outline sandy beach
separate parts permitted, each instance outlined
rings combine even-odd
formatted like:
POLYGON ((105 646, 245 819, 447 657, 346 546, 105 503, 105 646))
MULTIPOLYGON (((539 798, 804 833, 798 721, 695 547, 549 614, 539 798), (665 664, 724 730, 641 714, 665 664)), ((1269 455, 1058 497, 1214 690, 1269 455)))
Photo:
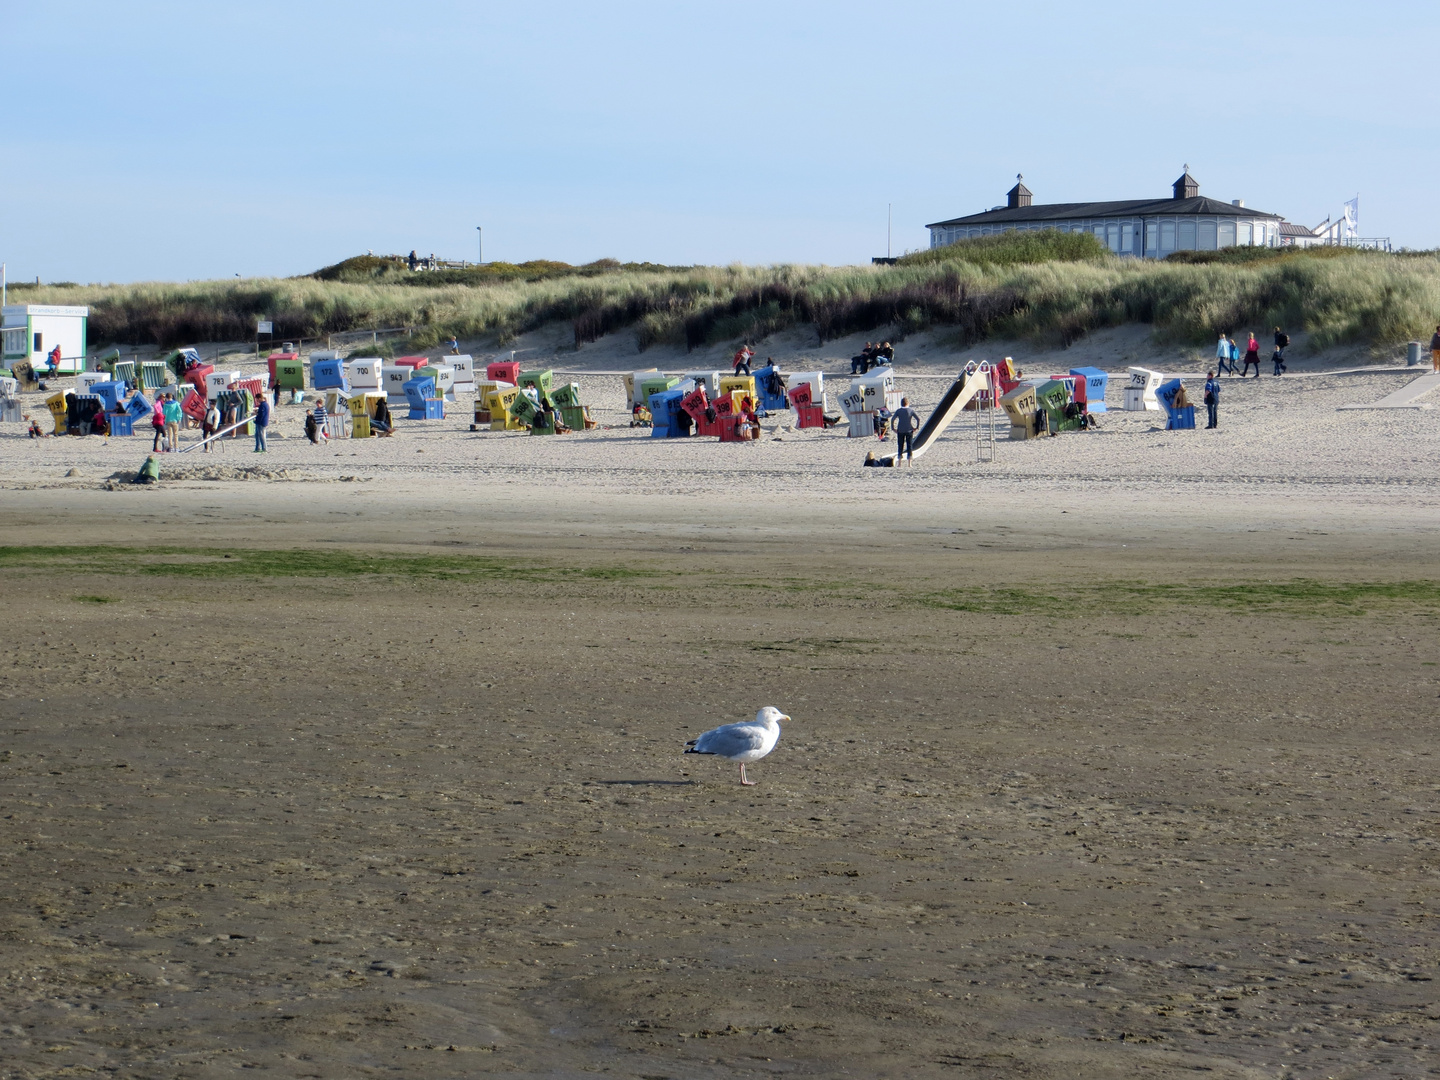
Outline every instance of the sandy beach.
MULTIPOLYGON (((1164 432, 1158 414, 1122 414, 1117 376, 1098 432, 999 445, 994 463, 978 463, 968 417, 910 471, 860 468, 874 441, 771 423, 757 444, 652 439, 626 427, 619 377, 576 375, 604 430, 556 438, 469 431, 468 406, 389 438, 309 446, 289 405, 264 457, 239 440, 214 454, 163 455, 160 485, 129 486, 149 439, 27 439, 0 429, 0 522, 12 625, 0 671, 0 810, 4 815, 0 1076, 222 1077, 247 1067, 292 1077, 408 1076, 1357 1077, 1435 1075, 1431 915, 1437 822, 1433 724, 1440 679, 1435 411, 1337 412, 1394 391, 1419 372, 1380 367, 1357 373, 1226 381, 1219 431, 1164 432), (680 755, 686 739, 766 703, 795 718, 744 789, 727 763, 680 755)), ((950 356, 916 366, 902 386, 926 410, 944 391, 950 356)))

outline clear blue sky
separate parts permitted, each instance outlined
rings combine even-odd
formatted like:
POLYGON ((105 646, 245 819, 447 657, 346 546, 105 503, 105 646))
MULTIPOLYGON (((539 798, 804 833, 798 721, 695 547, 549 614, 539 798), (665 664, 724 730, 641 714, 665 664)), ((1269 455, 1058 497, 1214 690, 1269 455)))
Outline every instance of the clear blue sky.
POLYGON ((886 203, 893 203, 895 251, 925 246, 924 223, 994 206, 1022 170, 1037 202, 1163 196, 1186 162, 1206 193, 1314 224, 1359 192, 1362 232, 1414 247, 1439 247, 1440 5, 1415 3, 1074 3, 546 2, 84 2, 0 1, 7 111, 0 196, 0 255, 14 279, 122 281, 302 273, 366 250, 476 257, 476 225, 484 225, 486 260, 619 258, 674 263, 862 262, 886 250, 886 203))

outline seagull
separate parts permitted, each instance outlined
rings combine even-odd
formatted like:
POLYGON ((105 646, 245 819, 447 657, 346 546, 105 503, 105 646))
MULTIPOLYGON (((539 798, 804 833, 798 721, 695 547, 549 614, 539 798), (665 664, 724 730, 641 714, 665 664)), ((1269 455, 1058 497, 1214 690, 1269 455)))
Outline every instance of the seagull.
POLYGON ((686 753, 718 755, 739 763, 740 784, 753 787, 755 783, 747 779, 745 770, 746 764, 759 760, 769 754, 777 745, 780 735, 780 720, 790 721, 790 717, 773 706, 765 706, 759 710, 754 721, 724 725, 703 734, 687 743, 686 753))

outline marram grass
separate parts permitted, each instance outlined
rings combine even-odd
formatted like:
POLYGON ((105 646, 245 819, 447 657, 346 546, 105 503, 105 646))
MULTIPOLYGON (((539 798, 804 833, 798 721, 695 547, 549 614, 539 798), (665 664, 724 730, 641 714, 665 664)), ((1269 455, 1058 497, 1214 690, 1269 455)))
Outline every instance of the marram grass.
POLYGON ((180 283, 25 286, 17 301, 90 305, 92 344, 161 345, 250 340, 257 317, 273 320, 277 339, 315 339, 336 332, 394 327, 412 327, 411 345, 420 349, 449 337, 507 339, 556 321, 571 325, 577 345, 613 333, 632 333, 638 350, 662 343, 696 346, 761 337, 797 325, 812 326, 820 341, 884 328, 897 338, 922 329, 949 328, 966 344, 1001 336, 1069 343, 1094 330, 1128 324, 1148 325, 1164 341, 1207 345, 1219 331, 1262 333, 1273 325, 1311 332, 1313 348, 1357 344, 1381 349, 1410 340, 1426 340, 1440 318, 1440 260, 1433 252, 1402 256, 1362 251, 1298 252, 1248 261, 1150 261, 1116 258, 1082 236, 1040 233, 973 241, 901 258, 894 266, 628 267, 606 261, 579 268, 546 262, 540 276, 440 276, 383 274, 370 280, 322 280, 316 277, 180 283))

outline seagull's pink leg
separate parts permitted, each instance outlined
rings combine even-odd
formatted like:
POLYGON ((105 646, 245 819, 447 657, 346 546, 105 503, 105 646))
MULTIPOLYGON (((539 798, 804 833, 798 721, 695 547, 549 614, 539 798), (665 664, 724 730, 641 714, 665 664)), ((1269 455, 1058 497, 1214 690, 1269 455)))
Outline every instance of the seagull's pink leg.
POLYGON ((742 785, 749 786, 755 786, 755 782, 747 780, 745 770, 745 763, 741 762, 740 765, 740 781, 742 785))

